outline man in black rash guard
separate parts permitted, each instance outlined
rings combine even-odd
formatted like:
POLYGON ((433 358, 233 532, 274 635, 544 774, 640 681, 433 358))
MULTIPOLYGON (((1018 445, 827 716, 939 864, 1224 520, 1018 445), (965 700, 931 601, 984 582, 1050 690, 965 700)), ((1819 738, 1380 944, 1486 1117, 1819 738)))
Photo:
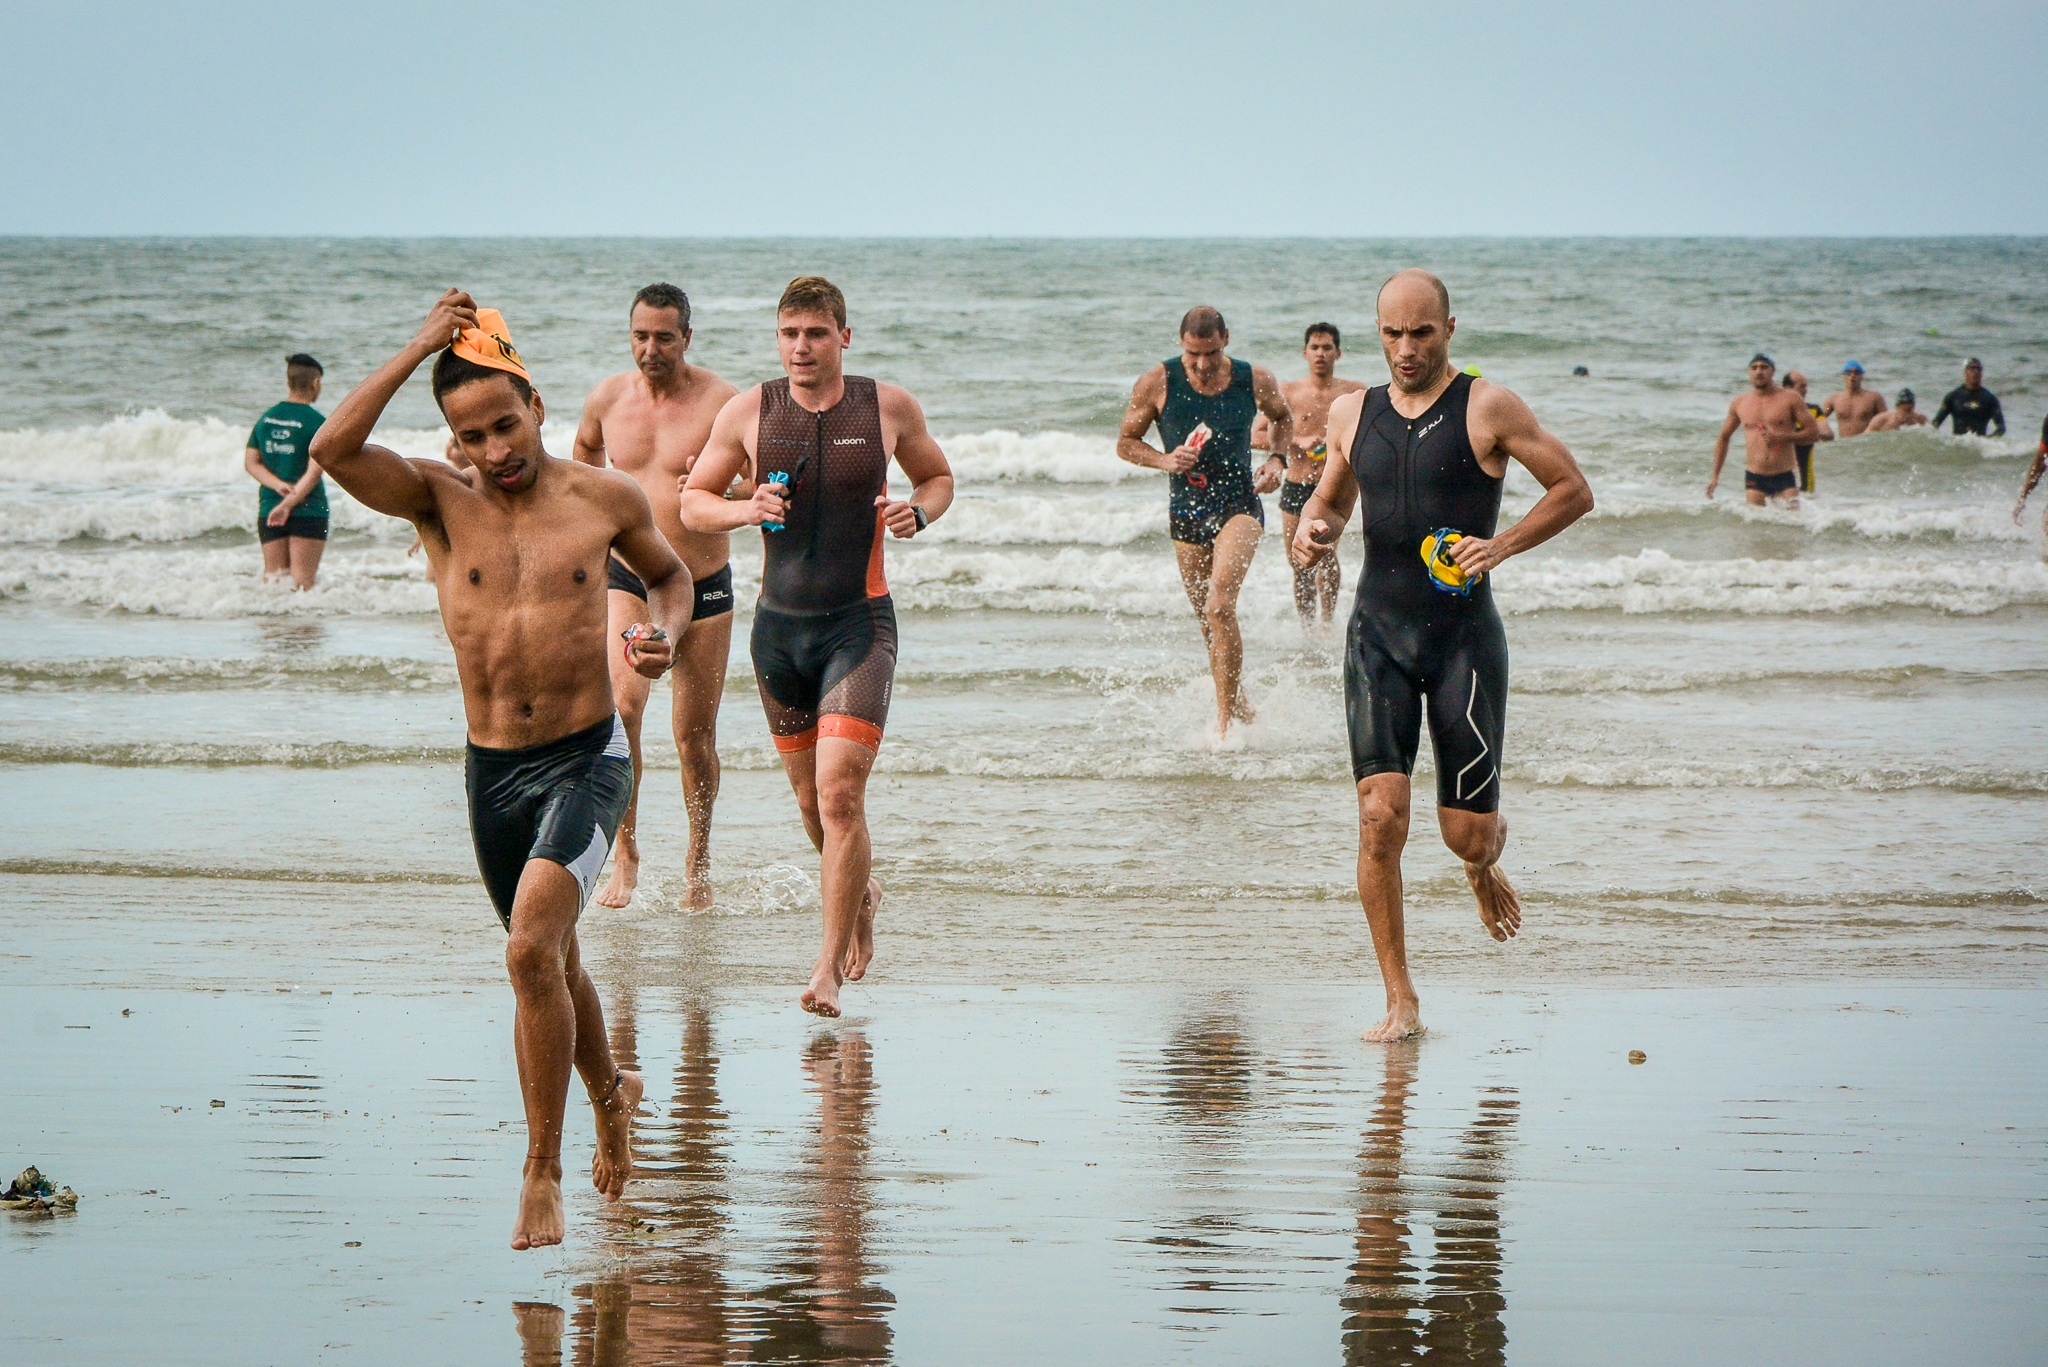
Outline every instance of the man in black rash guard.
POLYGON ((1439 824, 1445 844, 1463 861, 1487 933, 1503 942, 1518 932, 1522 910, 1498 864, 1507 832, 1499 801, 1508 668, 1504 629, 1491 599, 1491 571, 1509 557, 1549 539, 1592 509, 1592 493, 1568 449, 1542 427, 1524 402, 1502 386, 1452 370, 1447 356, 1454 327, 1446 288, 1433 274, 1410 268, 1388 280, 1378 298, 1378 327, 1393 383, 1336 400, 1327 425, 1332 458, 1304 509, 1291 552, 1297 564, 1311 565, 1333 546, 1362 494, 1367 551, 1346 646, 1346 709, 1360 814, 1358 884, 1385 987, 1387 1015, 1363 1034, 1369 1041, 1395 1041, 1422 1031, 1418 1000, 1406 963, 1400 864, 1409 824, 1410 777, 1425 710, 1436 760, 1439 824), (1501 489, 1509 458, 1521 462, 1545 488, 1544 495, 1516 525, 1495 536, 1501 489))
POLYGON ((1952 428, 1955 434, 1988 435, 2002 437, 2006 434, 2006 425, 1999 399, 1982 385, 1984 369, 1981 360, 1973 357, 1967 361, 1963 374, 1964 383, 1947 394, 1932 420, 1932 425, 1937 429, 1946 418, 1953 418, 1952 428))
POLYGON ((1178 332, 1183 354, 1154 367, 1138 380, 1121 426, 1116 454, 1130 463, 1170 473, 1169 526, 1184 587, 1201 625, 1216 689, 1219 743, 1233 721, 1253 721, 1253 712, 1242 691, 1242 640, 1235 605, 1265 526, 1261 495, 1278 487, 1287 464, 1280 452, 1291 450, 1292 416, 1273 373, 1227 356, 1229 333, 1221 313, 1200 305, 1185 314, 1178 332), (1260 412, 1268 417, 1272 452, 1255 476, 1249 464, 1251 429, 1260 412), (1143 440, 1156 421, 1164 451, 1143 440))
POLYGON ((947 510, 954 490, 950 468, 915 399, 905 389, 843 373, 843 351, 852 343, 842 293, 830 282, 815 276, 792 280, 777 307, 777 344, 787 378, 750 388, 727 401, 682 489, 682 522, 693 532, 707 534, 762 526, 765 562, 750 644, 763 706, 811 840, 822 856, 823 946, 800 1004, 816 1015, 838 1017, 840 985, 863 978, 873 955, 873 923, 882 888, 871 876, 872 853, 865 815, 865 787, 882 739, 892 687, 897 642, 896 621, 883 572, 883 533, 910 538, 947 510), (887 465, 892 455, 914 487, 907 502, 887 494, 887 465), (750 501, 728 501, 724 493, 743 473, 756 482, 750 501))

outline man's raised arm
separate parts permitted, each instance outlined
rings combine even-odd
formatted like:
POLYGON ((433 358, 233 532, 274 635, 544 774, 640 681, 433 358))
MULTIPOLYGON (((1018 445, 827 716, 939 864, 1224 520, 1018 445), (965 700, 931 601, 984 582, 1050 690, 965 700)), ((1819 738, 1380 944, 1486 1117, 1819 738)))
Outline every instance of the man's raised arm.
POLYGON ((1543 428, 1528 405, 1509 389, 1488 383, 1473 395, 1472 414, 1477 418, 1483 436, 1491 436, 1491 449, 1522 464, 1545 488, 1544 496, 1514 525, 1486 540, 1468 536, 1452 544, 1449 556, 1468 574, 1490 571, 1512 555, 1526 551, 1556 535, 1591 510, 1595 502, 1588 483, 1565 444, 1543 428))
POLYGON ((1269 458, 1255 474, 1254 491, 1264 494, 1278 487, 1284 475, 1288 457, 1292 450, 1293 419, 1289 405, 1274 375, 1264 368, 1253 367, 1254 396, 1261 415, 1267 419, 1269 458))
POLYGON ((745 444, 746 434, 758 425, 761 389, 757 386, 733 395, 720 410, 704 446, 680 484, 680 519, 688 530, 699 533, 729 532, 745 526, 783 521, 787 508, 785 485, 755 481, 751 499, 729 500, 726 493, 743 473, 773 473, 750 471, 751 458, 745 444))
POLYGON ((954 481, 948 460, 927 426, 925 416, 915 398, 897 385, 880 385, 877 390, 886 433, 892 433, 892 456, 913 485, 909 499, 898 501, 879 495, 876 501, 885 525, 899 539, 911 537, 944 514, 953 499, 954 481), (918 520, 918 513, 925 515, 922 526, 918 520))
POLYGON ((1196 463, 1197 454, 1184 444, 1166 453, 1152 446, 1144 438, 1160 414, 1166 396, 1166 380, 1164 366, 1157 366, 1140 378, 1135 385, 1130 403, 1121 424, 1116 450, 1120 458, 1135 465, 1183 474, 1196 463))
POLYGON ((434 306, 418 334, 394 356, 356 386, 321 426, 311 445, 310 456, 337 483, 360 502, 378 512, 415 521, 432 510, 433 500, 425 477, 410 461, 387 449, 365 443, 387 404, 421 363, 451 343, 461 328, 477 326, 476 305, 467 293, 450 288, 434 306))

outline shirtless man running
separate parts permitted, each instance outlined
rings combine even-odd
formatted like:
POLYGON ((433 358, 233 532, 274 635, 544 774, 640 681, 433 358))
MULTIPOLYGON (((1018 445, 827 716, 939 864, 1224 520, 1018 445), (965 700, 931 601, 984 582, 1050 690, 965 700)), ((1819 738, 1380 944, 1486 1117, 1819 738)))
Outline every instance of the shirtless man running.
POLYGON ((852 343, 843 293, 821 276, 791 280, 778 304, 776 341, 787 378, 751 387, 726 403, 682 492, 682 522, 699 534, 726 533, 743 526, 763 527, 762 589, 753 624, 751 651, 764 711, 812 843, 822 856, 823 945, 799 1004, 817 1016, 838 1017, 842 982, 863 978, 873 957, 873 922, 883 892, 874 878, 864 792, 886 725, 897 651, 897 625, 883 570, 884 531, 900 539, 912 538, 945 512, 953 498, 953 474, 914 397, 897 386, 843 373, 843 354, 852 343), (913 485, 908 501, 888 495, 888 462, 892 456, 913 485), (725 492, 744 474, 755 481, 751 500, 729 502, 725 492))
POLYGON ((1346 711, 1359 807, 1358 886, 1385 988, 1387 1013, 1363 1038, 1384 1043, 1422 1032, 1418 1000, 1407 966, 1400 862, 1408 833, 1411 774, 1425 710, 1436 761, 1438 822, 1445 844, 1462 860, 1486 933, 1501 943, 1518 933, 1522 908, 1499 866, 1507 829, 1499 807, 1508 664, 1504 628, 1492 601, 1490 572, 1511 556, 1543 543, 1591 510, 1593 495, 1567 447, 1542 427, 1524 401, 1498 384, 1452 370, 1448 350, 1455 324, 1441 280, 1412 268, 1391 277, 1378 295, 1378 330, 1393 382, 1335 400, 1327 422, 1332 458, 1304 509, 1291 552, 1297 564, 1311 564, 1333 547, 1361 496, 1367 552, 1345 648, 1346 711), (1511 458, 1535 476, 1546 492, 1515 526, 1495 535, 1502 485, 1511 458))
POLYGON ((581 963, 575 925, 605 860, 631 790, 625 732, 614 711, 607 657, 623 649, 650 680, 670 666, 670 642, 653 635, 622 643, 607 630, 604 581, 608 554, 616 554, 645 582, 654 621, 674 640, 689 622, 690 576, 654 523, 648 502, 632 479, 549 456, 540 443, 544 410, 499 314, 451 289, 436 303, 416 337, 348 394, 315 438, 313 457, 336 482, 369 508, 413 522, 424 541, 463 692, 468 734, 467 784, 471 829, 484 884, 509 936, 505 957, 516 1001, 514 1040, 529 1139, 512 1248, 559 1244, 564 1236, 560 1158, 569 1071, 580 1073, 596 1114, 593 1185, 617 1201, 632 1170, 630 1121, 644 1091, 640 1076, 617 1068, 610 1050, 597 993, 581 963), (435 399, 474 471, 463 472, 438 460, 410 460, 366 441, 383 410, 419 365, 436 354, 432 382, 435 399))
MULTIPOLYGON (((637 292, 629 311, 629 333, 636 369, 603 379, 587 398, 573 450, 576 460, 602 468, 606 463, 636 479, 654 510, 655 521, 692 576, 695 598, 690 622, 675 646, 671 710, 689 828, 684 906, 701 911, 712 904, 708 843, 721 772, 716 747, 716 722, 728 663, 733 611, 729 535, 690 533, 680 521, 680 487, 707 439, 718 411, 738 390, 719 376, 686 360, 691 337, 689 298, 672 284, 656 283, 637 292)), ((640 734, 652 684, 620 656, 612 661, 615 700, 628 737, 634 775, 633 794, 619 830, 612 876, 595 899, 601 906, 628 906, 638 882, 637 801, 643 767, 640 734)), ((613 636, 650 619, 645 588, 615 557, 608 564, 609 625, 613 636)))
POLYGON ((1798 507, 1798 479, 1794 446, 1817 440, 1817 426, 1801 396, 1775 383, 1776 363, 1759 352, 1748 366, 1751 388, 1732 401, 1717 438, 1706 496, 1713 499, 1734 432, 1739 428, 1744 431, 1746 446, 1745 500, 1753 506, 1764 506, 1769 500, 1782 499, 1786 507, 1798 507))
POLYGON ((1844 439, 1864 434, 1874 419, 1886 411, 1886 402, 1880 392, 1864 389, 1864 370, 1860 362, 1852 360, 1845 363, 1842 373, 1843 388, 1825 400, 1821 408, 1821 415, 1835 419, 1839 437, 1844 439))
MULTIPOLYGON (((1281 391, 1294 418, 1293 450, 1287 453, 1288 466, 1281 488, 1280 506, 1285 543, 1291 545, 1296 532, 1300 513, 1320 479, 1327 450, 1325 434, 1330 404, 1339 396, 1366 388, 1359 382, 1335 377, 1333 369, 1342 356, 1340 333, 1334 324, 1319 321, 1305 329, 1303 351, 1310 373, 1302 379, 1282 384, 1281 391)), ((1292 565, 1296 608, 1304 626, 1332 623, 1341 585, 1341 565, 1334 547, 1310 568, 1292 565)), ((1251 445, 1256 450, 1270 450, 1270 420, 1262 413, 1254 426, 1251 445)))
POLYGON ((1293 417, 1272 373, 1226 355, 1229 333, 1222 315, 1214 308, 1199 305, 1184 316, 1179 331, 1181 354, 1152 368, 1137 381, 1121 427, 1116 453, 1124 461, 1169 473, 1169 529, 1184 587, 1201 625, 1216 691, 1218 742, 1226 736, 1231 722, 1255 719, 1242 688, 1243 647, 1235 606, 1265 527, 1261 496, 1279 486, 1287 462, 1279 452, 1292 450, 1293 417), (1250 465, 1250 431, 1259 412, 1269 417, 1272 453, 1254 475, 1250 465), (1164 450, 1143 440, 1156 421, 1164 450))

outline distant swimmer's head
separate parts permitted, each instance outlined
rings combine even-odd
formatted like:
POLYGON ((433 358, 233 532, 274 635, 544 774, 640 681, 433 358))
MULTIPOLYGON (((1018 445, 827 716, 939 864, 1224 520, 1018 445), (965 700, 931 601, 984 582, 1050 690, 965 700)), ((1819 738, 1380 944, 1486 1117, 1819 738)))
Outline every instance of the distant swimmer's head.
POLYGON ((1913 390, 1909 388, 1902 388, 1897 394, 1895 400, 1895 406, 1909 410, 1915 407, 1917 401, 1913 390))
POLYGON ((1846 375, 1853 374, 1861 377, 1865 372, 1862 364, 1855 360, 1849 360, 1842 366, 1842 373, 1846 375))
POLYGON ((690 302, 685 292, 674 285, 663 282, 648 285, 637 292, 629 310, 629 334, 636 366, 653 384, 664 384, 682 370, 691 335, 690 302))
POLYGON ((1439 277, 1417 267, 1398 271, 1381 286, 1376 305, 1378 331, 1393 384, 1407 393, 1426 392, 1438 383, 1448 366, 1449 346, 1455 327, 1448 290, 1439 277))
POLYGON ((782 358, 782 370, 798 389, 820 389, 837 382, 845 372, 845 351, 853 342, 853 329, 846 325, 846 298, 835 284, 821 275, 800 275, 786 286, 775 306, 775 348, 782 358))
POLYGON ((1851 359, 1843 365, 1842 372, 1844 385, 1847 392, 1854 393, 1860 392, 1865 376, 1864 368, 1860 362, 1851 359))
POLYGON ((1973 388, 1977 387, 1981 382, 1985 368, 1979 358, 1972 357, 1966 362, 1963 373, 1966 385, 1973 388))
POLYGON ((1756 353, 1749 364, 1748 371, 1750 379, 1754 387, 1759 390, 1767 390, 1773 388, 1776 369, 1775 362, 1764 353, 1756 353))
POLYGON ((1795 370, 1787 370, 1782 382, 1784 387, 1796 391, 1804 398, 1807 391, 1808 381, 1805 373, 1795 370))
POLYGON ((545 409, 512 342, 505 321, 496 309, 477 310, 478 327, 463 330, 452 345, 440 352, 432 372, 432 391, 462 454, 496 486, 514 493, 531 488, 546 457, 539 437, 545 409))
POLYGON ((309 404, 316 402, 321 391, 324 369, 319 361, 309 354, 301 352, 289 355, 286 359, 286 377, 289 396, 292 400, 309 404))
POLYGON ((1336 325, 1326 322, 1318 322, 1310 325, 1304 332, 1303 354, 1313 375, 1320 379, 1328 379, 1333 372, 1335 364, 1342 356, 1340 333, 1336 325))

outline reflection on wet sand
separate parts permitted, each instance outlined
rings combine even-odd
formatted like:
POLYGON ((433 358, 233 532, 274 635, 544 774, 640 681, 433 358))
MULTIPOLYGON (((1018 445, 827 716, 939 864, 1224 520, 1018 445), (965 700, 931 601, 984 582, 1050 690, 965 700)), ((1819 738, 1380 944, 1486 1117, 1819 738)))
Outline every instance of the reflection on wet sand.
POLYGON ((819 1100, 819 1126, 800 1206, 813 1214, 808 1238, 777 1263, 778 1280, 765 1291, 763 1334, 748 1356, 754 1362, 849 1362, 890 1360, 891 1331, 885 1318, 895 1296, 872 1282, 866 1247, 871 1198, 866 1167, 874 1087, 871 1049, 861 1031, 847 1028, 814 1037, 803 1064, 819 1100))
MULTIPOLYGON (((616 1276, 574 1288, 579 1303, 571 1317, 575 1363, 596 1365, 721 1363, 727 1360, 730 1289, 723 1256, 727 1191, 726 1119, 717 1090, 717 1059, 708 1010, 693 1005, 685 1010, 681 1045, 667 1117, 646 1105, 634 1124, 635 1172, 623 1218, 611 1227, 620 1263, 616 1276)), ((638 1028, 635 997, 627 990, 610 1010, 612 1052, 622 1068, 639 1067, 638 1028)))
MULTIPOLYGON (((695 1004, 685 1009, 681 1051, 666 1117, 649 1105, 635 1121, 635 1176, 608 1236, 617 1267, 609 1277, 575 1286, 573 1309, 525 1303, 514 1305, 525 1367, 561 1362, 564 1329, 570 1337, 569 1362, 590 1367, 650 1367, 654 1364, 887 1361, 891 1334, 884 1318, 894 1297, 875 1284, 865 1248, 871 1199, 866 1163, 874 1089, 871 1049, 857 1029, 821 1034, 811 1042, 800 1064, 818 1100, 817 1130, 800 1141, 801 1160, 787 1207, 800 1231, 771 1255, 764 1286, 748 1288, 734 1224, 729 1128, 716 1083, 719 1063, 709 1010, 695 1004)), ((613 1053, 623 1068, 640 1062, 635 1002, 629 991, 610 1007, 613 1053)))
POLYGON ((1514 1088, 1496 1087, 1478 1101, 1478 1114, 1459 1137, 1453 1159, 1434 1173, 1423 1171, 1406 1152, 1410 1098, 1416 1079, 1418 1043, 1389 1046, 1379 1102, 1364 1136, 1359 1183, 1361 1198, 1355 1257, 1344 1297, 1343 1362, 1360 1367, 1428 1362, 1453 1367, 1491 1367, 1505 1362, 1500 1201, 1505 1155, 1519 1113, 1514 1088), (1431 1226, 1433 1252, 1424 1281, 1415 1228, 1419 1215, 1431 1226))
MULTIPOLYGON (((1241 1128, 1252 1108, 1258 1057, 1246 1040, 1241 1022, 1233 1015, 1218 1013, 1183 1021, 1163 1048, 1154 1096, 1189 1150, 1184 1159, 1189 1188, 1209 1198, 1236 1189, 1245 1155, 1241 1128)), ((1262 1289, 1257 1256, 1238 1243, 1250 1230, 1243 1209, 1202 1209, 1172 1221, 1146 1242, 1167 1251, 1175 1273, 1176 1314, 1209 1315, 1241 1312, 1252 1308, 1241 1298, 1262 1289)))

